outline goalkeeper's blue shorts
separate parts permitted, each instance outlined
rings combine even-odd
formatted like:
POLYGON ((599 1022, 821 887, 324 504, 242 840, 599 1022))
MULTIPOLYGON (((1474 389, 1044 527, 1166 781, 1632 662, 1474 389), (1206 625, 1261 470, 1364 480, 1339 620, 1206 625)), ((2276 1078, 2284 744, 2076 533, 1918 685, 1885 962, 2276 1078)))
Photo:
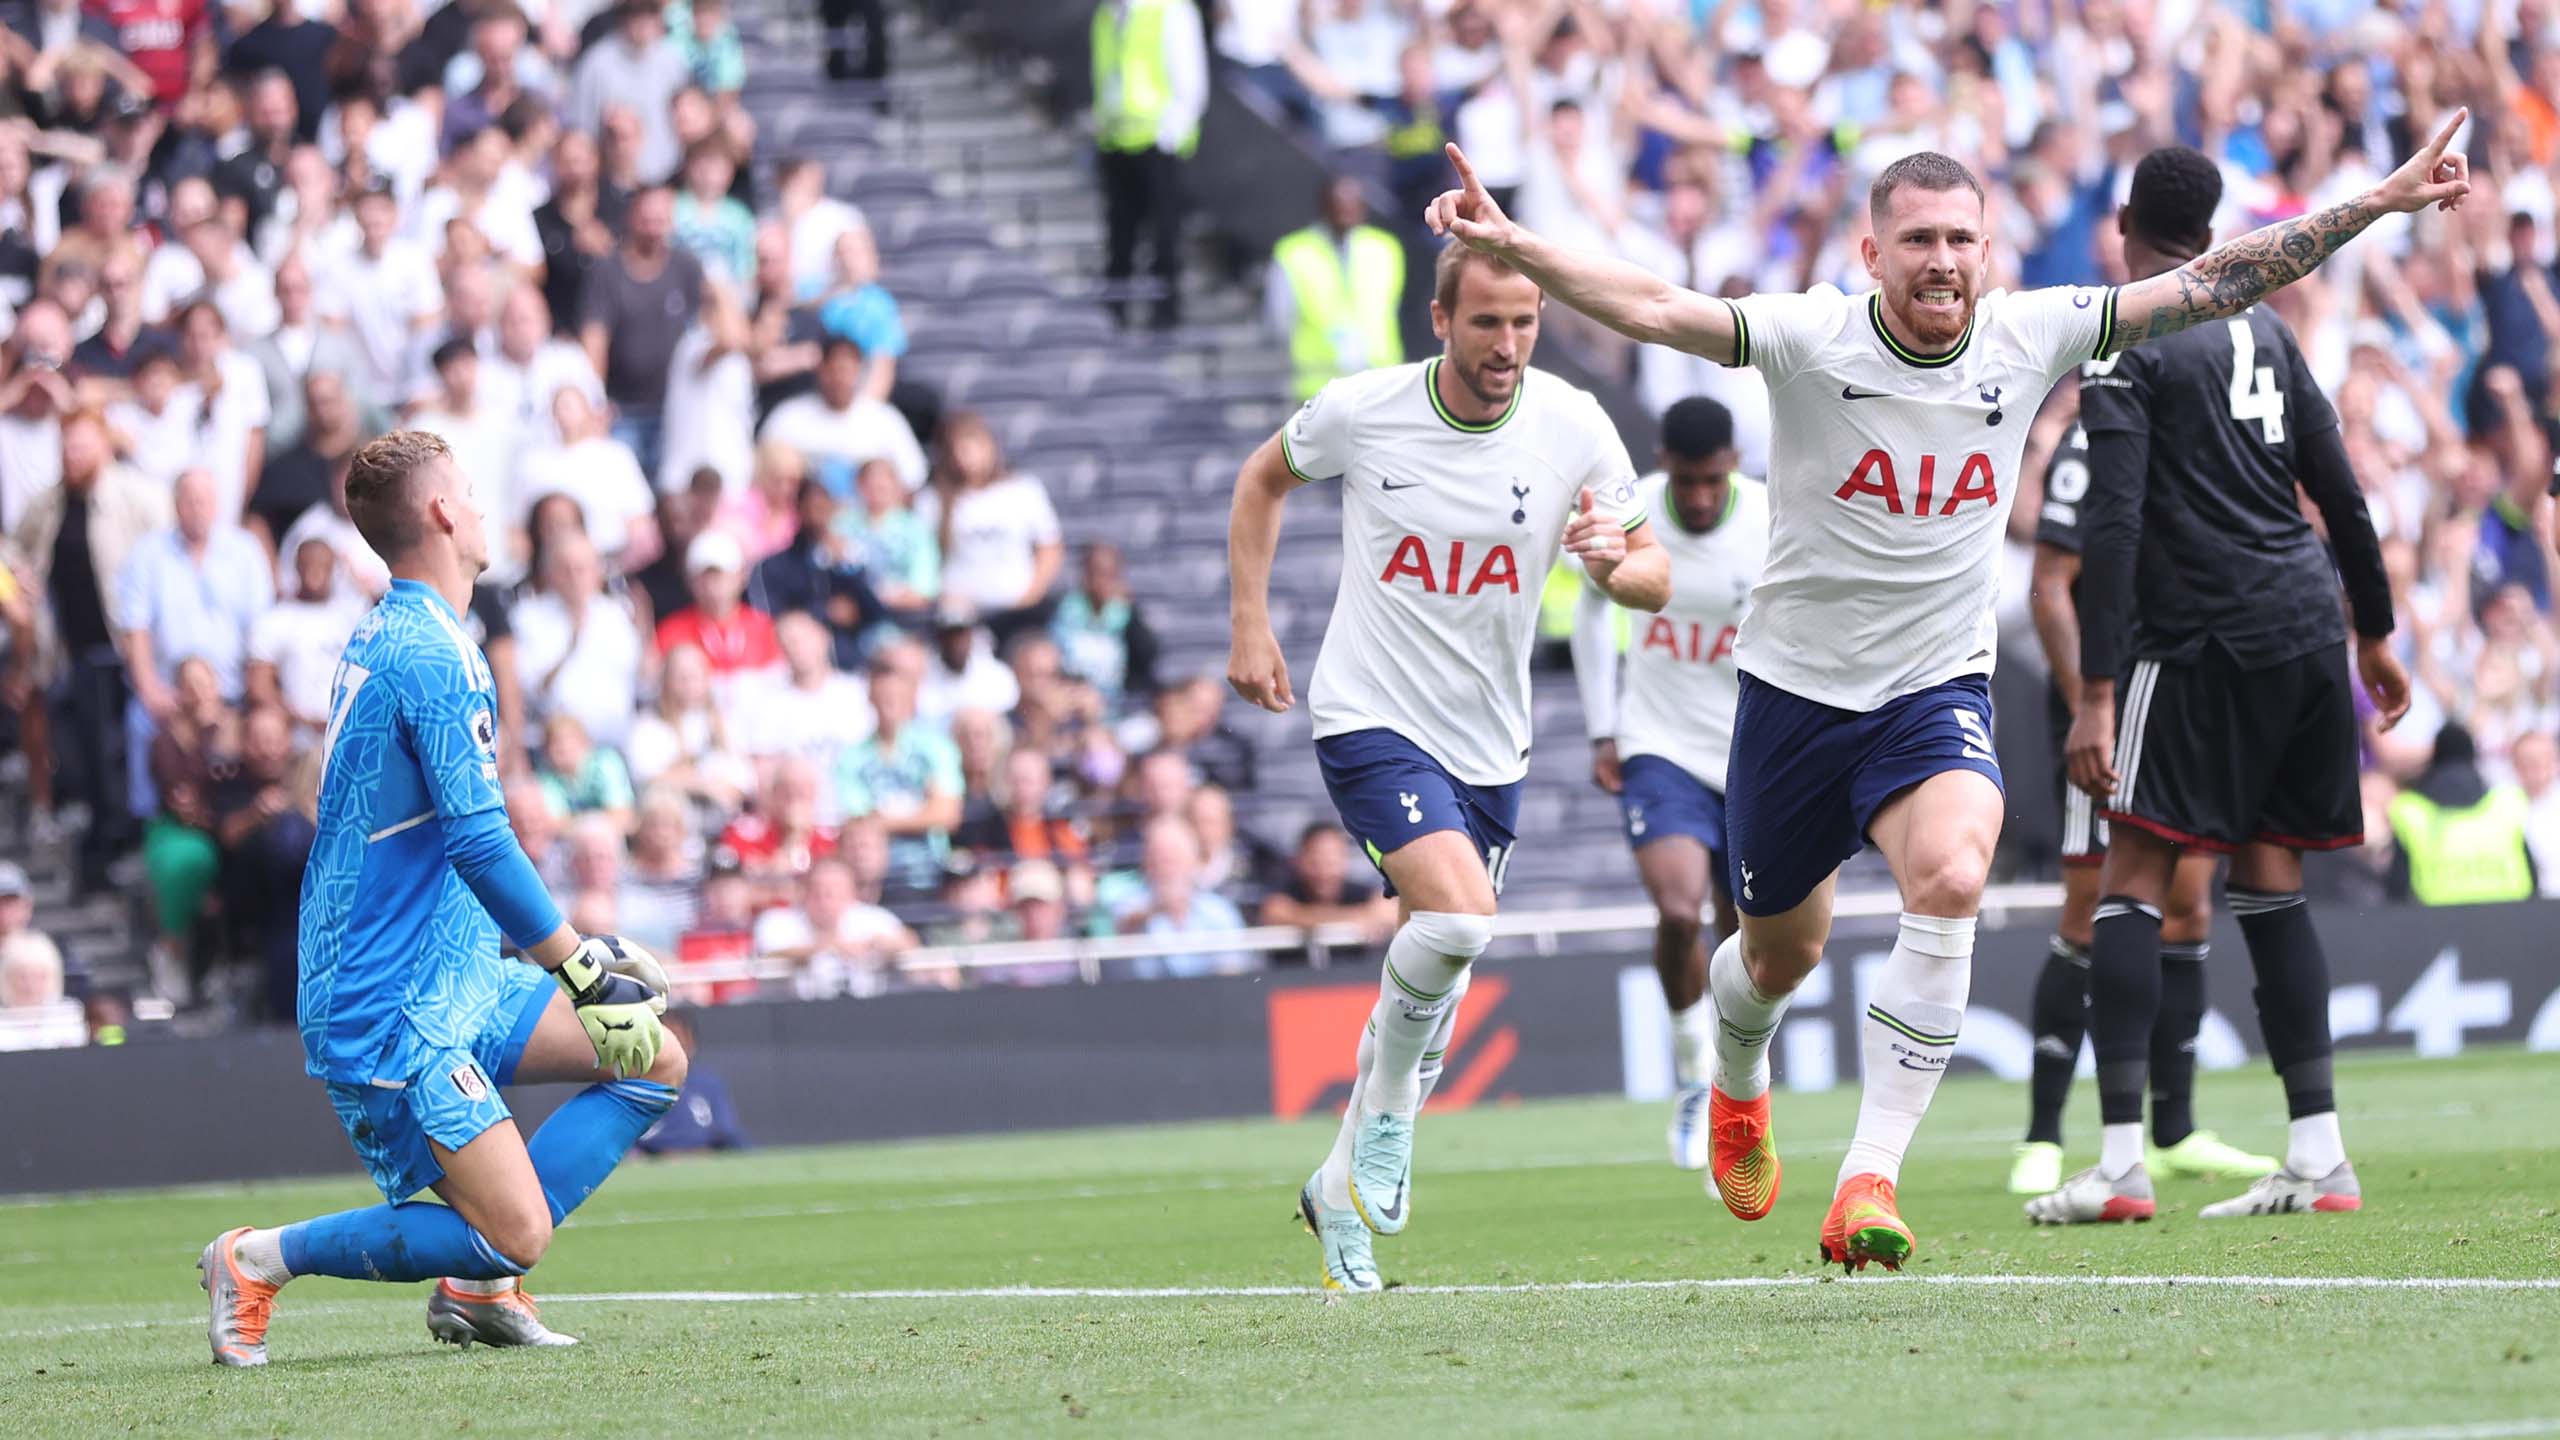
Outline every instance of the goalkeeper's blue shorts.
POLYGON ((500 1088, 513 1082, 516 1068, 557 986, 551 975, 532 965, 510 965, 509 991, 491 1011, 489 1022, 466 1048, 440 1048, 427 1044, 405 1027, 374 1078, 364 1083, 330 1082, 327 1087, 333 1106, 358 1155, 386 1200, 397 1203, 431 1187, 445 1173, 428 1142, 456 1151, 511 1115, 500 1088))

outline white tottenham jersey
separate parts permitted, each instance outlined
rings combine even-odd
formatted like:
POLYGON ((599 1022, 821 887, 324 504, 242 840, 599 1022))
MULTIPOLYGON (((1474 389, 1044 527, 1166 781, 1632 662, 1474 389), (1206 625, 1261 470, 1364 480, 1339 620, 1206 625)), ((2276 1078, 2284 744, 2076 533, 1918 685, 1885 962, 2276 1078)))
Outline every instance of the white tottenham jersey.
POLYGON ((1524 372, 1508 411, 1480 425, 1447 415, 1434 388, 1439 359, 1357 374, 1329 383, 1281 429, 1283 456, 1300 480, 1341 479, 1345 555, 1337 598, 1308 690, 1317 738, 1380 727, 1400 733, 1468 784, 1500 786, 1523 778, 1531 737, 1529 665, 1543 585, 1582 487, 1592 488, 1598 513, 1630 530, 1644 523, 1631 459, 1593 397, 1534 367, 1524 372))
POLYGON ((1877 293, 1850 296, 1826 285, 1803 295, 1754 295, 1730 302, 1740 335, 1738 363, 1761 370, 1771 391, 1770 558, 1737 645, 1740 670, 1802 698, 1860 713, 1958 676, 1992 671, 2000 550, 2033 417, 2057 379, 2102 353, 2116 301, 2111 288, 2057 288, 1984 294, 1965 337, 1945 356, 1915 357, 1887 333, 1877 293))
POLYGON ((1686 531, 1671 510, 1667 476, 1658 472, 1638 483, 1639 502, 1652 520, 1650 535, 1670 555, 1671 600, 1659 614, 1631 614, 1622 669, 1617 646, 1615 607, 1595 591, 1587 592, 1578 613, 1574 652, 1588 735, 1614 738, 1621 759, 1650 754, 1671 761, 1720 793, 1724 788, 1739 686, 1734 644, 1769 551, 1768 495, 1762 482, 1734 477, 1725 514, 1711 530, 1686 531))

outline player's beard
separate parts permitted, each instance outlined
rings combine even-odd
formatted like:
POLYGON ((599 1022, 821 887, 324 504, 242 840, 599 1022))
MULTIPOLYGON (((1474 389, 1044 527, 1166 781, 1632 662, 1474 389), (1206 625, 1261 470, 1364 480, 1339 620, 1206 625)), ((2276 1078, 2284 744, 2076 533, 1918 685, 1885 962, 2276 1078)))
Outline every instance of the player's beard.
POLYGON ((1456 370, 1462 383, 1477 400, 1488 406, 1507 405, 1517 390, 1521 368, 1516 365, 1498 375, 1491 370, 1488 361, 1472 365, 1460 364, 1456 370))
POLYGON ((1965 335, 1973 318, 1976 300, 1973 287, 1961 277, 1923 276, 1904 289, 1894 307, 1896 317, 1912 344, 1924 353, 1936 353, 1951 348, 1965 335), (1954 304, 1950 309, 1922 304, 1921 292, 1941 289, 1954 291, 1954 304))

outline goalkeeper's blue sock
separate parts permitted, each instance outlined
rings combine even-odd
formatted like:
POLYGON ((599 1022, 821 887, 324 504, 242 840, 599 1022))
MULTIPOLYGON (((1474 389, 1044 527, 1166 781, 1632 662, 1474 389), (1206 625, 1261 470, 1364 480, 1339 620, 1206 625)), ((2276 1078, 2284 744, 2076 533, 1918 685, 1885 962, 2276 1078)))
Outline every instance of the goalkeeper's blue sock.
POLYGON ((255 1278, 271 1283, 306 1274, 401 1283, 447 1276, 483 1280, 523 1274, 526 1267, 500 1252, 450 1206, 429 1202, 407 1202, 350 1210, 243 1237, 238 1257, 255 1278), (270 1262, 264 1242, 269 1233, 275 1235, 275 1252, 270 1262), (283 1274, 274 1273, 269 1264, 280 1265, 283 1274))
MULTIPOLYGON (((527 1268, 499 1251, 451 1207, 431 1202, 410 1202, 342 1212, 270 1231, 254 1231, 239 1242, 237 1257, 254 1278, 277 1284, 304 1274, 398 1282, 438 1278, 490 1281, 522 1275, 527 1268)), ((555 1224, 595 1191, 642 1133, 673 1105, 678 1092, 658 1082, 630 1079, 592 1085, 569 1101, 538 1129, 526 1145, 555 1224)))
POLYGON ((560 1107, 533 1135, 526 1145, 555 1225, 591 1195, 619 1164, 635 1142, 675 1103, 679 1093, 667 1085, 643 1079, 619 1079, 589 1086, 560 1107))

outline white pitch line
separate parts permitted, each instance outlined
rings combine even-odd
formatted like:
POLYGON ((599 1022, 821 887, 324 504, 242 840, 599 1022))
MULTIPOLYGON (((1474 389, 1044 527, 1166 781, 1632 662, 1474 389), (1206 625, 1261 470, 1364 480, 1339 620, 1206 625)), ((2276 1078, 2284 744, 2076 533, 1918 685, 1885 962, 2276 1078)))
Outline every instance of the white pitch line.
POLYGON ((2560 1434, 2560 1418, 2538 1418, 2507 1421, 2490 1421, 2346 1431, 2299 1432, 2278 1436, 2250 1437, 2250 1440, 2512 1440, 2516 1438, 2560 1434))
MULTIPOLYGON (((1783 1289, 1839 1283, 1880 1287, 2063 1289, 2258 1289, 2515 1293, 2560 1291, 2560 1279, 2485 1277, 2066 1275, 1956 1275, 1842 1278, 1810 1275, 1397 1286, 1391 1293, 1409 1295, 1484 1296, 1662 1291, 1783 1289)), ((1125 1287, 1005 1286, 965 1288, 893 1288, 825 1291, 690 1290, 541 1293, 543 1303, 729 1304, 969 1300, 1309 1299, 1323 1297, 1324 1291, 1299 1285, 1125 1287)), ((33 1339, 202 1323, 193 1315, 0 1331, 0 1340, 33 1339)), ((408 1303, 415 1298, 406 1292, 378 1299, 289 1308, 288 1314, 362 1313, 386 1303, 408 1303)), ((2411 1431, 2397 1440, 2431 1440, 2432 1432, 2411 1431)), ((2496 1440, 2501 1431, 2467 1439, 2496 1440)), ((2278 1437, 2282 1440, 2316 1440, 2320 1437, 2278 1437)))

